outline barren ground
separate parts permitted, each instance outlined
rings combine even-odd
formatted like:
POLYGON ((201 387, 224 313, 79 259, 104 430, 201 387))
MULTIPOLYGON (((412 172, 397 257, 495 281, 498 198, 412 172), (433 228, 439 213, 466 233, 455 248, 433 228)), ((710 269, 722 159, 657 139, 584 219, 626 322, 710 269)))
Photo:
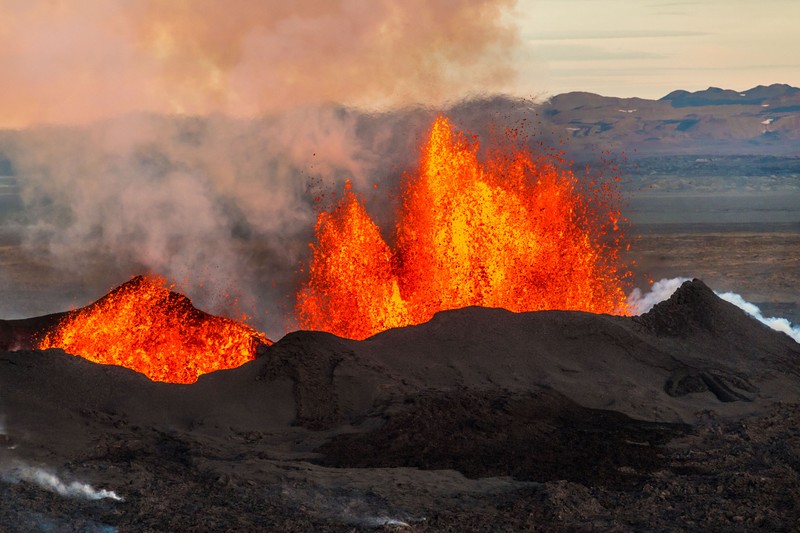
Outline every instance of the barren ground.
POLYGON ((761 308, 765 316, 784 317, 796 324, 800 322, 800 231, 722 231, 700 227, 671 227, 652 232, 642 233, 632 249, 631 257, 636 261, 635 271, 638 283, 644 289, 646 280, 679 277, 699 277, 718 292, 734 291, 761 308))

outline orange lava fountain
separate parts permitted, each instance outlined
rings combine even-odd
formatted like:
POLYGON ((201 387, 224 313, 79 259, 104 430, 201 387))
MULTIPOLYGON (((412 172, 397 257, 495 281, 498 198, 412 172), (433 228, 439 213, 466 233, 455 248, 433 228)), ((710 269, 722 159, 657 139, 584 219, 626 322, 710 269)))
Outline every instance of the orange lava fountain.
POLYGON ((389 328, 426 322, 438 311, 474 305, 505 308, 516 312, 553 309, 626 314, 625 279, 629 276, 618 254, 625 245, 620 225, 624 221, 617 206, 618 193, 607 184, 592 183, 594 190, 585 192, 574 174, 554 155, 536 157, 528 150, 506 146, 490 151, 487 163, 478 161, 478 143, 453 130, 447 118, 438 117, 423 148, 419 170, 406 181, 392 248, 388 245, 348 182, 337 207, 318 216, 308 279, 297 294, 296 311, 301 328, 327 331, 346 338, 362 339, 389 328))
POLYGON ((163 278, 139 276, 117 288, 90 306, 68 313, 54 329, 46 334, 39 344, 39 349, 59 348, 97 363, 123 366, 144 374, 154 381, 177 383, 193 383, 203 374, 217 370, 237 367, 254 358, 258 344, 271 344, 264 335, 245 325, 229 319, 210 315, 196 309, 187 297, 171 291, 163 278))

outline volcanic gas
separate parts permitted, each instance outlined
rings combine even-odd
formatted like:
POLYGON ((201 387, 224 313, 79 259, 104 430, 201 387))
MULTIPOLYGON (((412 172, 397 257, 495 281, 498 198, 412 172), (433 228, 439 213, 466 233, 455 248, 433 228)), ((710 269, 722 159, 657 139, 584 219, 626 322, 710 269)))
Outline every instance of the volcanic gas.
POLYGON ((188 298, 172 291, 163 278, 152 276, 138 276, 110 292, 92 305, 69 313, 39 341, 39 349, 59 348, 97 363, 124 366, 146 375, 152 380, 176 383, 194 383, 200 375, 218 370, 237 367, 253 359, 258 344, 272 344, 265 336, 247 325, 225 318, 213 316, 196 309, 188 298))
POLYGON ((537 155, 517 141, 518 130, 510 130, 502 142, 487 150, 484 162, 479 159, 479 142, 456 130, 445 116, 437 117, 422 148, 418 170, 406 176, 391 246, 348 181, 336 207, 319 213, 307 279, 297 294, 296 312, 301 328, 327 331, 343 337, 362 339, 386 329, 425 322, 438 311, 470 306, 501 307, 516 312, 555 309, 621 314, 627 313, 625 287, 629 272, 619 256, 626 244, 618 192, 608 181, 579 180, 558 153, 546 150, 537 155))

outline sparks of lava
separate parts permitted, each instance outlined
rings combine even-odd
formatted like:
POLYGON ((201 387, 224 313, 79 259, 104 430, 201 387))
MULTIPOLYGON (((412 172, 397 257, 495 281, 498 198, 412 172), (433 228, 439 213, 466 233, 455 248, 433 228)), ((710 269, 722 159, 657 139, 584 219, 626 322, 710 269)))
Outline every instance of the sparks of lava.
POLYGON ((39 345, 40 349, 59 348, 97 363, 124 366, 146 375, 152 380, 176 383, 194 383, 200 375, 217 370, 237 367, 253 359, 258 345, 270 343, 265 336, 248 326, 230 319, 213 316, 196 309, 188 298, 169 289, 164 279, 151 276, 138 276, 117 288, 90 306, 68 313, 54 329, 46 333, 39 345))
POLYGON ((316 223, 316 243, 310 244, 313 252, 307 279, 297 294, 296 311, 301 328, 323 330, 346 338, 362 339, 389 328, 426 322, 438 311, 474 305, 505 308, 516 312, 555 309, 620 314, 627 313, 625 287, 629 273, 619 258, 625 243, 617 189, 606 183, 591 182, 586 188, 554 151, 535 157, 530 150, 517 148, 513 134, 502 146, 489 150, 485 163, 478 160, 478 143, 453 130, 447 118, 439 116, 422 151, 419 169, 406 179, 392 247, 387 243, 348 182, 338 204, 330 212, 321 212, 316 223))

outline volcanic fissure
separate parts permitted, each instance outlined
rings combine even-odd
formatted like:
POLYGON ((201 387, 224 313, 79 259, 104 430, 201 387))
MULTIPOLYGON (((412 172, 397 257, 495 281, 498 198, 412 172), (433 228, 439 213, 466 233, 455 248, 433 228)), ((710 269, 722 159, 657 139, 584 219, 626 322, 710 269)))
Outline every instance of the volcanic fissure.
MULTIPOLYGON (((549 149, 536 154, 518 141, 519 130, 509 130, 502 141, 481 151, 477 139, 457 131, 445 116, 437 117, 422 148, 418 168, 405 177, 391 241, 386 240, 349 180, 335 207, 318 215, 307 274, 296 295, 295 316, 302 329, 320 330, 351 339, 363 339, 387 329, 426 322, 438 311, 474 306, 504 308, 516 312, 558 309, 627 315, 626 288, 630 273, 621 256, 628 247, 624 231, 627 223, 620 211, 619 191, 607 180, 578 179, 559 153, 549 149)), ((258 345, 271 343, 261 332, 234 320, 212 316, 195 309, 188 298, 171 291, 163 278, 140 275, 88 307, 67 313, 55 327, 41 333, 37 348, 60 348, 99 363, 127 366, 157 381, 191 383, 204 373, 235 367, 253 359, 258 345)))
POLYGON ((619 255, 625 243, 617 191, 607 183, 590 182, 585 188, 555 152, 534 155, 530 150, 515 147, 513 130, 501 146, 488 148, 486 162, 479 161, 479 143, 454 130, 449 120, 440 115, 433 124, 416 173, 407 177, 394 233, 394 247, 386 242, 349 182, 333 211, 319 213, 309 278, 297 295, 296 313, 302 328, 327 331, 343 337, 361 339, 387 329, 426 322, 438 311, 470 306, 501 307, 516 312, 554 309, 623 314, 627 311, 624 287, 628 273, 619 255))

